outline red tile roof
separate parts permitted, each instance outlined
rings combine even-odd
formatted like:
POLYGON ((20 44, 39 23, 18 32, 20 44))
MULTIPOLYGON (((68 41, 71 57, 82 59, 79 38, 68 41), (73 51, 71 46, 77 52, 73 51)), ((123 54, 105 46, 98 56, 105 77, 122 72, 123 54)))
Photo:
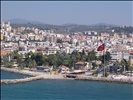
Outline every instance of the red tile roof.
POLYGON ((61 65, 60 68, 69 68, 67 66, 61 65))
POLYGON ((133 54, 133 50, 128 52, 131 54, 133 54))
POLYGON ((78 64, 83 65, 84 63, 85 62, 80 62, 82 61, 76 63, 74 64, 78 64))
POLYGON ((8 50, 3 50, 5 49, 1 50, 1 52, 0 56, 3 56, 11 52, 8 50))

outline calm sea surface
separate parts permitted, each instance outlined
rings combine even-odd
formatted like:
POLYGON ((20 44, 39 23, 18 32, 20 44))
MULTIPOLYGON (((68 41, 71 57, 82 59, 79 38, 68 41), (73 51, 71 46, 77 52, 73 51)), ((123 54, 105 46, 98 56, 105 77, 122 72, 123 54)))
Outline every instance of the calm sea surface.
MULTIPOLYGON (((127 84, 108 83, 100 82, 79 81, 72 80, 36 80, 38 81, 34 81, 25 83, 14 84, 6 85, 1 85, 1 100, 133 100, 133 85, 127 84)), ((1 76, 2 74, 2 79, 6 78, 20 78, 20 75, 12 73, 2 71, 1 76)))
POLYGON ((30 77, 30 76, 19 74, 9 72, 3 71, 1 71, 1 79, 14 79, 19 78, 30 77))

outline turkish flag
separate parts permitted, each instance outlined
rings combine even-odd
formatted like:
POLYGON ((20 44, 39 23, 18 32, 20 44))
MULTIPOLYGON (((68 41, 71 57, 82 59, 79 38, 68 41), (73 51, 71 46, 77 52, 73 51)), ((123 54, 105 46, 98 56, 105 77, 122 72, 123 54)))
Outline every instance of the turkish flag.
POLYGON ((101 51, 104 50, 105 46, 105 44, 100 45, 97 49, 97 51, 101 51))

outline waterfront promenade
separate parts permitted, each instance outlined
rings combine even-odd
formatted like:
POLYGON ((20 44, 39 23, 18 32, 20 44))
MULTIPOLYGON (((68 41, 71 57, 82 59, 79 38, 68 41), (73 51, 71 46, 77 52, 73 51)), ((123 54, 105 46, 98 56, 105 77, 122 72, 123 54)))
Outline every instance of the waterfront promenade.
POLYGON ((107 82, 111 82, 124 83, 133 84, 133 77, 131 76, 122 76, 124 75, 118 76, 120 75, 116 76, 107 77, 95 77, 93 76, 79 75, 63 74, 56 74, 58 75, 43 73, 45 72, 39 72, 27 70, 22 70, 13 68, 9 68, 1 67, 1 70, 11 72, 21 74, 28 75, 30 76, 22 79, 7 79, 1 80, 1 84, 11 84, 25 82, 36 80, 45 79, 69 79, 87 81, 96 81, 107 82), (67 77, 68 75, 69 77, 69 78, 67 77))

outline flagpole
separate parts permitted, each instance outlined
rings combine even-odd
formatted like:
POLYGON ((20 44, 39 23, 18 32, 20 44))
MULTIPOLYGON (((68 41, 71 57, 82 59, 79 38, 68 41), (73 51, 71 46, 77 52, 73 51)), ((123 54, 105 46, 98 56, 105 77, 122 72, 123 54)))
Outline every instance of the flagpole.
MULTIPOLYGON (((105 76, 105 41, 103 41, 104 45, 103 56, 104 54, 104 78, 105 76)), ((104 39, 103 38, 103 40, 104 40, 104 39)))
POLYGON ((103 44, 98 47, 97 51, 102 51, 103 52, 102 61, 104 62, 103 65, 104 65, 103 70, 103 75, 105 78, 105 53, 104 55, 105 51, 105 42, 103 38, 103 44))
MULTIPOLYGON (((104 61, 104 78, 105 76, 105 53, 104 55, 105 51, 103 49, 104 61)), ((104 45, 105 45, 105 44, 104 43, 104 45)))

